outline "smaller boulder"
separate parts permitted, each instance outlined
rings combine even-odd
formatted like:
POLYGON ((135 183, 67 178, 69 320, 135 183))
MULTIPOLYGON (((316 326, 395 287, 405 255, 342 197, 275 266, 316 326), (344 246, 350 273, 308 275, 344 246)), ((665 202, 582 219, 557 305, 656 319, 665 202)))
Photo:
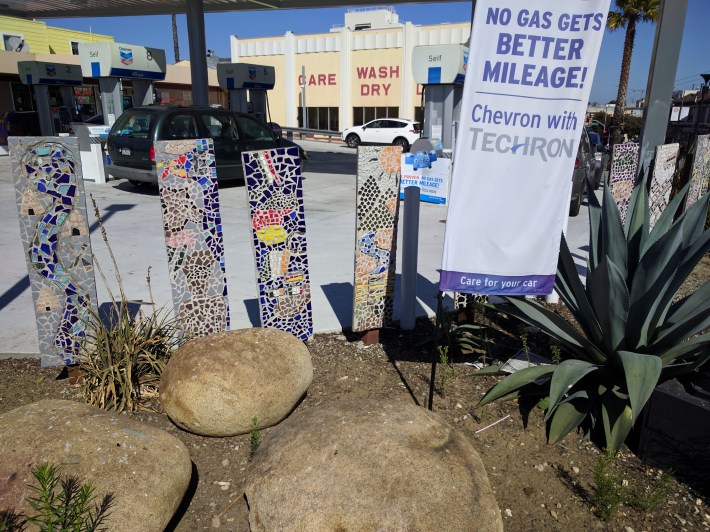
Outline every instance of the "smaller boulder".
POLYGON ((313 371, 310 354, 303 342, 287 332, 275 329, 255 328, 225 332, 192 340, 182 346, 174 353, 163 372, 160 384, 160 397, 164 410, 173 422, 188 431, 205 436, 230 436, 247 433, 252 430, 252 419, 256 416, 260 428, 271 426, 283 420, 293 409, 312 381, 313 371))
POLYGON ((34 513, 26 499, 36 495, 28 487, 39 485, 30 472, 33 468, 45 462, 58 467, 60 478, 72 475, 93 486, 97 502, 110 491, 115 494, 115 503, 105 524, 108 530, 152 531, 165 530, 187 491, 192 473, 192 464, 186 447, 178 438, 163 431, 114 412, 108 412, 77 402, 62 400, 44 400, 0 414, 0 509, 13 508, 26 513, 34 513))
POLYGON ((501 515, 481 459, 467 439, 448 425, 439 415, 409 403, 391 400, 361 399, 334 402, 300 411, 267 434, 253 460, 246 480, 245 493, 249 507, 250 530, 254 532, 276 530, 353 530, 494 532, 503 530, 501 515))

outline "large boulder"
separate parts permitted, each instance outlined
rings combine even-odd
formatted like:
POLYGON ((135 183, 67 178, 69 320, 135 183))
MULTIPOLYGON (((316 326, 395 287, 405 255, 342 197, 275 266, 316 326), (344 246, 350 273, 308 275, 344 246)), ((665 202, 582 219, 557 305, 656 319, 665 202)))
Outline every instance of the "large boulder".
POLYGON ((60 478, 75 474, 82 482, 93 485, 97 503, 108 492, 114 492, 115 504, 105 524, 109 530, 154 531, 163 530, 170 521, 185 495, 191 479, 192 465, 187 449, 180 440, 164 431, 133 420, 127 416, 105 411, 77 402, 62 400, 44 400, 0 414, 0 509, 13 507, 26 513, 34 512, 27 502, 28 496, 35 496, 28 486, 38 485, 31 473, 31 469, 45 462, 58 466, 60 478))
POLYGON ((446 531, 487 532, 503 530, 501 515, 481 460, 469 442, 435 414, 413 404, 396 401, 364 399, 333 402, 299 412, 268 433, 252 462, 246 482, 245 493, 249 507, 249 519, 252 532, 276 530, 329 530, 446 531))
POLYGON ((288 415, 306 391, 314 376, 310 354, 303 342, 286 332, 275 329, 255 328, 225 332, 192 340, 179 348, 172 356, 163 373, 160 384, 160 398, 165 412, 177 425, 191 432, 208 436, 229 436, 247 433, 252 430, 252 418, 257 417, 259 427, 267 427, 278 423, 288 415))

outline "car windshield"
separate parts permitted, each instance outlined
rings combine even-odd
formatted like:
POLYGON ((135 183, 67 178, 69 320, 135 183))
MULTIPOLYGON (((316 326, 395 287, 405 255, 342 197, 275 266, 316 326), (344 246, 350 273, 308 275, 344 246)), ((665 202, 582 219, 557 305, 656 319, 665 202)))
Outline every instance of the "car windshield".
POLYGON ((273 140, 273 133, 268 125, 265 124, 244 116, 238 116, 237 121, 243 133, 246 140, 273 140))
POLYGON ((147 111, 136 111, 134 112, 127 112, 121 115, 113 126, 113 131, 115 135, 128 138, 147 139, 155 114, 147 111))

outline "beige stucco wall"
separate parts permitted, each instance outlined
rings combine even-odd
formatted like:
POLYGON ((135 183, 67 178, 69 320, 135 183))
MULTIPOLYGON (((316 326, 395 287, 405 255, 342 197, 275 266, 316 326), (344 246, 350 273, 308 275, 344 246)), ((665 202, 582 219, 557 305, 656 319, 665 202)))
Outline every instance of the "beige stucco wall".
POLYGON ((295 60, 295 79, 293 84, 296 101, 299 102, 302 67, 305 66, 306 80, 306 103, 308 107, 338 107, 339 103, 340 67, 338 52, 323 52, 321 53, 297 54, 295 60))
POLYGON ((353 107, 399 107, 402 75, 405 75, 402 63, 402 49, 394 49, 354 51, 352 55, 351 84, 350 88, 353 107))

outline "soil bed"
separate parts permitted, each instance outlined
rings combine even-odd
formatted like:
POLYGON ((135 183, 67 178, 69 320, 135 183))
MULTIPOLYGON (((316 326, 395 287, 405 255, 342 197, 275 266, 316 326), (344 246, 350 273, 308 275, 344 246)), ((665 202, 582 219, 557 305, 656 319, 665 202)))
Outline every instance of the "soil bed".
MULTIPOLYGON (((672 480, 665 495, 653 511, 646 512, 624 505, 610 521, 603 521, 595 515, 591 497, 594 484, 593 471, 600 452, 590 443, 582 441, 574 432, 555 445, 547 445, 542 411, 533 409, 527 417, 516 402, 495 403, 476 410, 476 404, 487 390, 497 382, 498 377, 474 377, 475 368, 465 364, 475 357, 453 360, 454 373, 448 377, 443 390, 438 376, 433 409, 469 438, 482 457, 501 510, 506 530, 518 531, 545 530, 674 531, 710 530, 710 510, 706 494, 696 492, 690 487, 672 480)), ((382 344, 365 347, 354 335, 320 334, 308 343, 314 366, 314 380, 298 410, 343 398, 350 399, 374 396, 410 401, 427 406, 430 372, 430 352, 420 345, 434 332, 430 320, 421 320, 414 332, 382 331, 382 344)), ((161 413, 139 412, 131 415, 136 419, 161 428, 179 437, 188 447, 194 466, 192 488, 171 529, 182 531, 204 530, 218 526, 223 530, 248 531, 248 510, 243 498, 243 483, 249 464, 250 435, 215 439, 191 434, 178 429, 161 413)), ((44 398, 75 399, 81 401, 77 388, 70 387, 57 368, 41 369, 37 359, 0 359, 0 413, 44 398)), ((521 348, 519 325, 480 310, 475 318, 489 326, 489 338, 495 341, 495 357, 502 359, 511 356, 521 348)), ((660 472, 643 465, 633 454, 624 448, 612 469, 628 483, 629 489, 639 489, 651 484, 660 472)), ((709 278, 710 261, 706 258, 683 289, 695 289, 709 278)), ((530 351, 547 354, 547 339, 532 332, 528 339, 530 351)), ((467 504, 461 500, 452 500, 450 504, 467 504)))

